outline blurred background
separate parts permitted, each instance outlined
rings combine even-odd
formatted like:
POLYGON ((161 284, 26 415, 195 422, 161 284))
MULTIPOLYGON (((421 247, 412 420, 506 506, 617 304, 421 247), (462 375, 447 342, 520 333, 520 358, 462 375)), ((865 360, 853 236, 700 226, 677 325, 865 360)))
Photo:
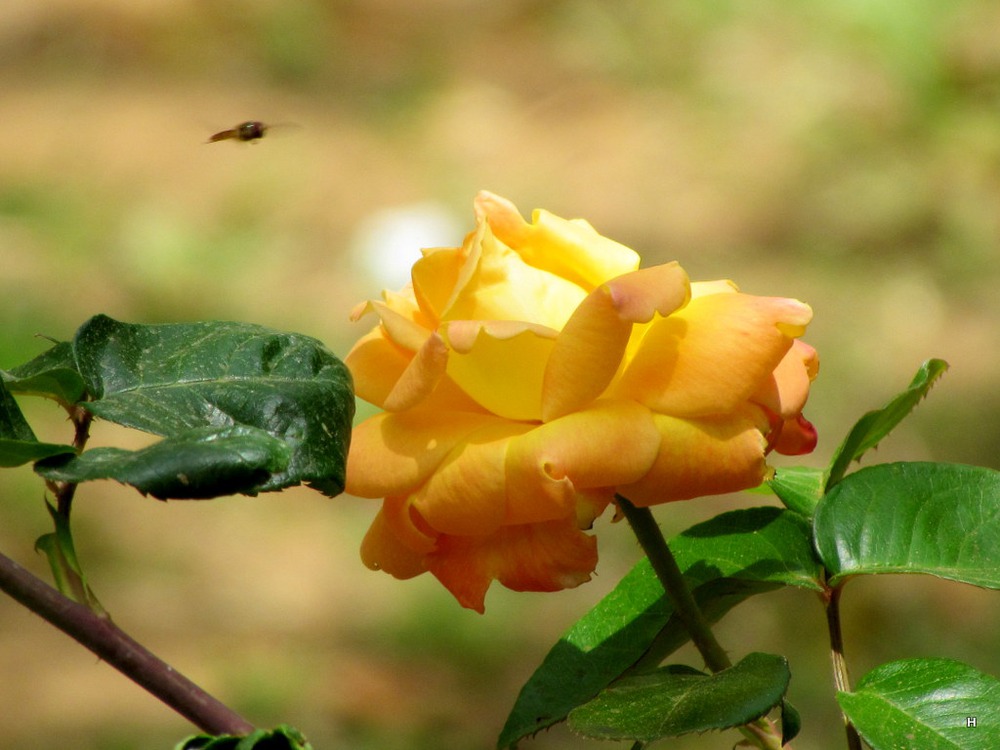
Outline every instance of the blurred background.
MULTIPOLYGON (((851 422, 905 386, 924 358, 945 357, 952 369, 917 413, 880 447, 874 460, 927 459, 1000 466, 1000 6, 990 0, 817 0, 807 3, 684 0, 322 1, 206 0, 6 0, 0 9, 0 367, 12 367, 47 348, 38 334, 64 339, 95 312, 137 323, 236 318, 313 335, 342 356, 370 323, 349 324, 352 304, 403 283, 420 246, 457 245, 472 225, 471 200, 481 187, 508 196, 527 214, 535 207, 589 220, 599 231, 638 250, 649 265, 677 258, 695 279, 732 278, 747 292, 801 298, 816 310, 807 340, 821 350, 822 370, 807 411, 822 435, 812 465, 825 464, 851 422), (258 144, 204 141, 246 119, 275 125, 258 144)), ((610 589, 640 556, 624 525, 598 524, 602 558, 595 581, 568 593, 539 595, 491 590, 484 617, 462 610, 429 575, 406 583, 364 569, 356 551, 377 505, 345 496, 331 500, 306 490, 209 502, 159 503, 110 483, 83 486, 73 513, 78 549, 97 594, 123 628, 260 726, 288 722, 302 729, 318 748, 398 750, 491 748, 518 691, 560 633, 610 589)), ((8 747, 95 750, 168 747, 194 729, 53 628, 7 599, 0 599, 0 736, 8 747)), ((916 576, 852 582, 843 601, 848 657, 856 679, 878 663, 908 656, 945 655, 1000 674, 998 594, 916 576)), ((842 732, 832 694, 822 610, 811 594, 793 591, 758 598, 730 613, 718 634, 735 656, 762 649, 790 655, 793 678, 790 696, 806 720, 798 750, 840 747, 842 732)), ((0 548, 48 580, 47 565, 31 546, 49 527, 40 484, 26 468, 0 474, 0 548)), ((742 495, 663 507, 657 516, 668 533, 761 498, 742 495)), ((55 405, 22 401, 41 439, 68 441, 68 425, 55 405)), ((522 744, 528 750, 557 750, 590 746, 560 726, 522 744)), ((666 745, 680 748, 730 747, 735 737, 702 737, 666 745)), ((92 446, 133 439, 98 424, 92 446)), ((676 659, 701 666, 687 650, 676 659)))

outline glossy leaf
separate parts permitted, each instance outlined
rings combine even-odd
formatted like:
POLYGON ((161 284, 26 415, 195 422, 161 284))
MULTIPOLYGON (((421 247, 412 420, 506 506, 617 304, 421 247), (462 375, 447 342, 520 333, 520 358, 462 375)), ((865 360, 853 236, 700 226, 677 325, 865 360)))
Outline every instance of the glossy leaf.
POLYGON ((949 367, 946 361, 938 359, 932 359, 923 363, 908 387, 880 409, 868 412, 856 423, 835 453, 830 465, 826 488, 830 489, 843 478, 852 461, 860 460, 864 453, 874 447, 886 436, 906 417, 927 394, 932 386, 949 367))
POLYGON ((653 673, 623 678, 603 691, 592 701, 569 712, 569 725, 574 731, 594 739, 653 741, 665 737, 741 726, 758 718, 780 703, 790 680, 790 673, 786 660, 780 656, 753 652, 732 667, 712 675, 678 673, 668 668, 653 673))
POLYGON ((838 694, 837 699, 844 712, 867 743, 875 750, 995 750, 1000 744, 1000 681, 960 662, 946 659, 920 659, 897 661, 877 667, 862 678, 853 692, 838 694))
POLYGON ((1 375, 11 392, 53 398, 65 406, 71 405, 82 399, 86 392, 84 381, 77 369, 72 346, 69 342, 59 342, 30 361, 9 371, 0 371, 1 375))
MULTIPOLYGON (((689 639, 650 566, 644 558, 627 574, 617 587, 566 632, 523 687, 500 736, 498 747, 510 747, 522 738, 563 720, 571 709, 587 701, 637 663, 651 669, 689 639)), ((812 550, 809 525, 801 516, 777 507, 760 507, 729 512, 691 528, 670 540, 671 548, 707 618, 714 622, 747 597, 788 585, 821 591, 819 564, 812 550)))
POLYGON ((850 575, 885 573, 923 573, 989 588, 1000 588, 1000 472, 985 468, 961 465, 917 462, 876 465, 851 474, 833 488, 816 510, 814 521, 816 543, 820 555, 830 573, 831 584, 850 575))
POLYGON ((49 456, 74 452, 74 448, 70 445, 43 443, 38 441, 15 400, 8 390, 4 381, 0 379, 0 467, 14 467, 49 456))
POLYGON ((206 734, 201 734, 190 737, 175 746, 175 750, 312 750, 312 746, 298 730, 288 725, 282 725, 272 730, 259 729, 246 736, 224 735, 215 736, 206 734))
POLYGON ((77 483, 97 479, 114 479, 160 499, 202 499, 238 493, 255 494, 271 483, 272 477, 286 471, 291 455, 291 449, 286 442, 258 428, 238 426, 221 429, 212 427, 189 430, 175 437, 168 437, 144 449, 133 451, 109 447, 92 449, 78 456, 58 457, 39 462, 34 469, 49 480, 77 483))
POLYGON ((777 469, 773 478, 766 483, 786 507, 807 517, 811 517, 816 506, 823 497, 826 480, 826 472, 821 469, 806 467, 790 467, 777 469))
POLYGON ((84 405, 98 417, 163 436, 179 436, 194 428, 212 427, 222 429, 240 425, 259 428, 286 442, 292 450, 286 470, 273 475, 258 491, 274 490, 304 482, 330 496, 342 491, 354 404, 351 377, 346 367, 317 340, 297 334, 278 332, 252 324, 220 322, 146 326, 121 323, 104 316, 96 316, 79 329, 73 343, 76 363, 94 400, 84 405))

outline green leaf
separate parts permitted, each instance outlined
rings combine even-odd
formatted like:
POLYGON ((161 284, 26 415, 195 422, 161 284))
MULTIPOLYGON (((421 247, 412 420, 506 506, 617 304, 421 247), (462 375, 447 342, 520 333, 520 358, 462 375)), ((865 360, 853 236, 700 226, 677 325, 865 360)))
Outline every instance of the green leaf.
POLYGON ((298 730, 288 725, 282 725, 270 731, 259 729, 246 736, 201 734, 190 737, 176 745, 174 750, 312 750, 312 746, 298 730))
POLYGON ((800 733, 802 724, 800 712, 789 702, 783 699, 781 702, 781 743, 782 747, 789 743, 800 733))
POLYGON ((994 750, 1000 746, 1000 681, 954 660, 917 658, 898 661, 879 666, 863 677, 852 693, 838 692, 837 699, 842 709, 866 742, 875 750, 994 750))
POLYGON ((906 462, 878 465, 855 472, 836 485, 817 508, 814 520, 816 546, 834 584, 849 575, 885 573, 921 573, 989 588, 1000 588, 1000 472, 985 468, 952 464, 906 462))
POLYGON ((593 739, 653 741, 665 737, 744 725, 760 717, 781 702, 790 680, 790 673, 786 660, 780 656, 752 652, 735 666, 712 675, 679 674, 668 668, 649 674, 624 678, 603 691, 592 701, 569 712, 569 726, 575 731, 593 739))
POLYGON ((932 359, 923 363, 908 387, 882 408, 868 412, 856 423, 834 455, 830 464, 826 489, 832 488, 843 478, 852 461, 860 460, 864 453, 874 447, 886 436, 906 417, 927 394, 932 386, 948 368, 948 363, 939 359, 932 359))
POLYGON ((95 448, 78 456, 58 457, 38 462, 34 469, 48 480, 77 483, 97 479, 113 479, 132 486, 159 499, 203 499, 238 493, 255 494, 270 483, 273 476, 285 471, 291 458, 291 449, 287 443, 258 428, 237 426, 221 429, 213 427, 188 430, 176 437, 169 437, 144 449, 131 451, 115 448, 95 448))
MULTIPOLYGON (((510 747, 520 739, 563 720, 571 709, 593 698, 601 690, 641 660, 652 668, 689 639, 647 560, 643 559, 624 577, 617 587, 566 632, 522 689, 498 740, 498 748, 510 747)), ((812 548, 810 526, 800 515, 773 506, 732 511, 690 528, 670 541, 670 546, 708 620, 713 621, 750 596, 788 585, 821 591, 821 570, 812 548)))
POLYGON ((789 467, 776 470, 775 476, 766 483, 774 492, 786 507, 807 517, 811 517, 816 506, 823 497, 826 481, 826 475, 825 470, 807 467, 789 467))
POLYGON ((102 615, 107 614, 88 584, 76 554, 68 517, 46 502, 46 507, 54 523, 55 531, 42 536, 36 541, 35 549, 44 553, 48 559, 55 583, 60 592, 67 597, 90 608, 94 612, 102 615))
POLYGON ((6 387, 4 380, 0 379, 0 467, 4 468, 17 466, 49 456, 74 452, 73 446, 39 442, 24 417, 17 403, 6 387))
POLYGON ((12 392, 53 398, 67 407, 83 399, 86 393, 86 389, 83 379, 77 369, 74 357, 72 344, 68 342, 59 342, 32 360, 9 371, 0 371, 0 375, 12 392))
POLYGON ((268 492, 304 482, 330 496, 342 492, 354 405, 351 377, 346 367, 317 340, 298 334, 284 333, 245 323, 214 322, 149 326, 120 323, 106 316, 96 316, 81 327, 73 342, 76 363, 94 400, 85 404, 96 416, 151 433, 173 437, 201 427, 226 428, 241 425, 259 428, 286 442, 292 450, 287 469, 272 476, 259 490, 268 492))

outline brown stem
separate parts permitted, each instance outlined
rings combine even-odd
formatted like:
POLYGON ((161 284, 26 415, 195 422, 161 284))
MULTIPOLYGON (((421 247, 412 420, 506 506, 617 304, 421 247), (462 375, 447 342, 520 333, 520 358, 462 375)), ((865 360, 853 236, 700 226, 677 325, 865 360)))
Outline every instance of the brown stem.
MULTIPOLYGON (((839 603, 842 587, 836 586, 827 590, 824 595, 826 614, 831 650, 831 656, 835 686, 838 692, 851 692, 850 678, 845 656, 840 617, 839 603)), ((862 750, 861 740, 856 730, 846 716, 842 712, 845 728, 848 750, 862 750)))
POLYGON ((253 725, 165 663, 115 625, 110 619, 97 615, 85 606, 74 602, 34 576, 13 560, 0 553, 0 589, 56 627, 66 633, 207 733, 245 735, 255 730, 253 725))

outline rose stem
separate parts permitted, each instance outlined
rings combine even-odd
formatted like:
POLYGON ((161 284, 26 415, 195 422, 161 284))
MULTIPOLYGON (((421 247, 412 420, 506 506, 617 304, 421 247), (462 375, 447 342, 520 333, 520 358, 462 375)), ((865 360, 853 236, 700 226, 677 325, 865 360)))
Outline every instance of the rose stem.
POLYGON ((115 625, 110 619, 97 615, 87 607, 71 600, 33 575, 11 559, 0 553, 0 589, 47 621, 73 638, 204 731, 213 734, 247 735, 255 729, 253 725, 165 663, 115 625))
MULTIPOLYGON (((851 692, 851 686, 849 673, 844 652, 844 647, 841 627, 839 603, 842 586, 835 586, 826 590, 823 595, 830 641, 832 666, 835 686, 838 692, 851 692)), ((852 724, 843 713, 848 750, 861 750, 862 746, 859 735, 852 724)))
MULTIPOLYGON (((622 495, 616 494, 617 503, 636 536, 653 569, 678 615, 708 667, 714 673, 730 668, 732 664, 727 654, 717 640, 685 581, 678 565, 664 537, 649 508, 637 507, 622 495)), ((760 747, 781 749, 781 741, 770 722, 764 717, 740 728, 741 733, 760 747)))

